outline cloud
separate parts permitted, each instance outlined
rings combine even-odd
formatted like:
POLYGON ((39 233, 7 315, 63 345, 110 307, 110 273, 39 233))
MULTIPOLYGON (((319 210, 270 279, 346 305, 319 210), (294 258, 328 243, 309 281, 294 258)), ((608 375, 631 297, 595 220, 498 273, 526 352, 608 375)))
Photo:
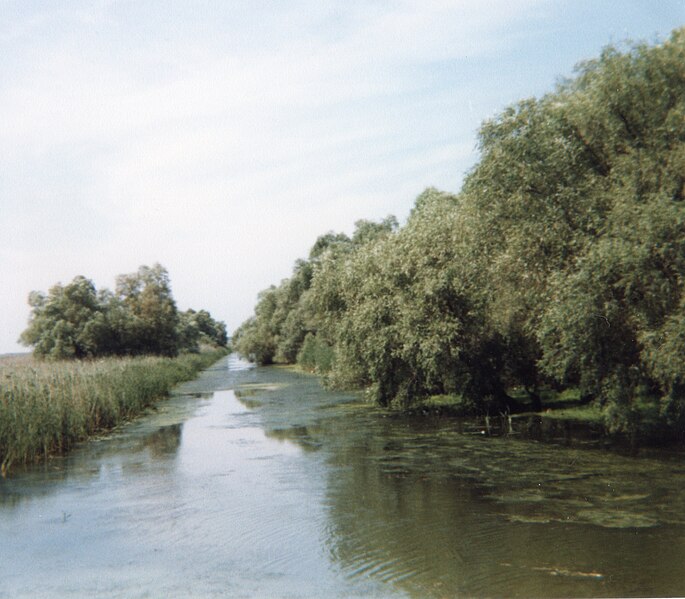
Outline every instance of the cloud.
POLYGON ((7 328, 15 338, 26 320, 25 293, 83 273, 101 285, 111 285, 115 274, 134 270, 140 263, 163 262, 170 270, 179 302, 214 308, 235 327, 248 313, 258 289, 287 275, 294 259, 305 254, 317 235, 331 229, 350 229, 355 219, 407 212, 413 199, 427 184, 458 186, 460 161, 467 163, 473 159, 472 141, 456 141, 454 119, 445 129, 444 109, 455 104, 434 90, 436 75, 424 66, 490 52, 503 43, 502 34, 508 23, 521 20, 537 2, 512 0, 508 2, 365 2, 231 3, 217 9, 206 4, 169 8, 166 3, 79 3, 31 10, 14 4, 1 6, 0 49, 6 57, 0 60, 0 113, 8 117, 0 133, 0 160, 6 175, 0 185, 5 219, 0 224, 3 277, 10 291, 2 311, 15 315, 7 328))
POLYGON ((25 293, 80 274, 94 277, 99 285, 111 285, 115 275, 158 260, 169 268, 179 304, 212 308, 233 327, 250 313, 257 290, 288 275, 293 261, 307 252, 317 235, 331 229, 349 231, 358 218, 379 218, 391 213, 406 217, 415 196, 428 184, 457 191, 463 173, 476 159, 474 133, 481 118, 497 105, 511 52, 552 19, 554 3, 539 0, 290 2, 237 1, 229 3, 75 2, 59 5, 0 4, 0 164, 0 247, 10 296, 3 308, 15 314, 8 336, 16 338, 26 318, 25 293), (479 80, 479 71, 486 67, 498 77, 486 86, 479 80))

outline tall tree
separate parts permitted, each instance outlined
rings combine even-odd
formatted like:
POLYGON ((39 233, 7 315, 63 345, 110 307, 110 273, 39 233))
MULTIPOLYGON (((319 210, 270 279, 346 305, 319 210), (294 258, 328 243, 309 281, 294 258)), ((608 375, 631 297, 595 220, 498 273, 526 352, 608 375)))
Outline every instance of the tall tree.
POLYGON ((57 284, 50 289, 47 295, 35 291, 30 294, 29 301, 32 311, 28 327, 21 335, 20 340, 23 344, 33 346, 36 355, 55 359, 72 358, 82 358, 96 355, 101 342, 107 335, 107 327, 93 282, 80 275, 67 285, 57 284))
POLYGON ((151 267, 141 266, 136 273, 119 275, 116 280, 115 294, 127 309, 130 317, 126 333, 127 338, 126 343, 132 353, 146 354, 175 355, 178 350, 178 326, 179 320, 177 308, 171 292, 168 271, 158 263, 151 267))

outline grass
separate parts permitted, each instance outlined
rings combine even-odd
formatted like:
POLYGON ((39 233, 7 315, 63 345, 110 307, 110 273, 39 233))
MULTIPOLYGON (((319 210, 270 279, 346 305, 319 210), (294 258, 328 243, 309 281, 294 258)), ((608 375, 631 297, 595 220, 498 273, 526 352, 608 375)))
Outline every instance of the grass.
MULTIPOLYGON (((604 420, 601 409, 593 404, 582 404, 579 391, 575 389, 569 389, 559 393, 549 390, 541 390, 543 409, 540 413, 544 418, 560 420, 570 420, 589 423, 600 423, 604 420)), ((478 413, 476 405, 457 394, 446 394, 442 395, 435 395, 420 399, 411 406, 408 411, 438 414, 442 413, 459 416, 470 416, 478 413)), ((510 394, 524 410, 530 407, 530 399, 523 389, 513 389, 510 394)))
POLYGON ((604 416, 600 408, 594 405, 590 404, 588 405, 563 408, 549 409, 543 412, 542 416, 549 419, 562 420, 568 420, 580 422, 601 424, 604 420, 604 416))
POLYGON ((194 354, 184 354, 175 358, 149 357, 123 358, 111 358, 89 361, 42 362, 26 356, 0 358, 0 473, 5 476, 13 464, 34 462, 51 454, 65 452, 76 443, 130 419, 158 400, 166 396, 174 385, 194 378, 200 370, 207 367, 226 352, 217 351, 194 354))
POLYGON ((447 414, 457 416, 470 416, 476 414, 476 407, 474 403, 457 394, 445 394, 441 395, 433 395, 419 400, 412 404, 406 411, 412 413, 443 414, 447 414))

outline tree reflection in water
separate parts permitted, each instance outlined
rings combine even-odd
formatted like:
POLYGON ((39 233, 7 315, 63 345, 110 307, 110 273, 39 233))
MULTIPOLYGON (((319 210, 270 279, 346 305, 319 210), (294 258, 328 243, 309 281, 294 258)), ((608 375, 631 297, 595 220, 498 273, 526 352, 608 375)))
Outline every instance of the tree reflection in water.
POLYGON ((317 381, 293 374, 288 385, 283 370, 257 369, 262 377, 279 381, 278 392, 256 392, 251 396, 264 423, 271 437, 291 440, 307 450, 322 450, 327 466, 326 506, 329 520, 324 540, 331 558, 350 577, 374 577, 414 596, 506 595, 511 596, 596 596, 638 594, 678 594, 684 589, 679 573, 685 548, 684 520, 681 509, 685 502, 685 472, 669 459, 633 458, 606 451, 573 448, 529 441, 515 436, 492 438, 451 418, 409 418, 364 405, 356 397, 322 392, 317 381), (285 419, 298 426, 283 426, 285 419), (323 399, 318 403, 315 387, 323 399))

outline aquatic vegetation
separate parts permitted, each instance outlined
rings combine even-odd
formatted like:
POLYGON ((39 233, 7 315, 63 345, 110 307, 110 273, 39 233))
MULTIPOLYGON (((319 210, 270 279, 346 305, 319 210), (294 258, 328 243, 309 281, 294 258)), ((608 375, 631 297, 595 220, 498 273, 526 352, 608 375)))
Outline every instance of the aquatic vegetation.
POLYGON ((167 395, 174 384, 191 379, 202 369, 207 367, 226 352, 220 351, 197 354, 184 354, 175 358, 154 357, 112 358, 90 361, 70 361, 50 362, 38 361, 26 356, 0 360, 0 468, 3 475, 16 463, 27 463, 54 453, 64 452, 74 444, 100 431, 109 429, 139 413, 155 401, 167 395))
POLYGON ((437 414, 446 414, 458 416, 471 416, 478 413, 478 409, 474 401, 457 394, 445 394, 441 395, 433 395, 421 400, 414 402, 405 410, 410 413, 437 414))
POLYGON ((581 422, 596 423, 602 423, 602 412, 596 405, 586 405, 584 406, 579 406, 563 409, 551 410, 545 413, 545 418, 561 420, 569 420, 581 422))
MULTIPOLYGON (((682 537, 685 472, 682 467, 682 453, 645 450, 638 458, 618 452, 587 448, 600 446, 556 438, 555 429, 575 431, 572 421, 550 422, 544 414, 513 416, 514 433, 496 435, 494 416, 491 420, 493 435, 482 434, 483 418, 454 417, 445 412, 418 417, 401 410, 388 410, 364 401, 362 396, 322 390, 320 377, 270 365, 242 373, 234 378, 237 392, 249 391, 250 400, 262 402, 252 414, 271 438, 296 443, 313 464, 325 463, 328 547, 332 558, 350 578, 373 577, 415 597, 476 596, 622 596, 634 594, 682 594, 680 554, 672 548, 682 537), (542 442, 530 442, 520 430, 529 418, 540 420, 542 442)), ((573 405, 579 398, 569 391, 553 402, 573 405)), ((459 399, 439 397, 432 401, 438 405, 459 399)))
POLYGON ((610 512, 606 510, 594 509, 580 510, 577 515, 578 520, 582 522, 586 522, 600 526, 610 528, 648 528, 657 526, 660 523, 655 518, 642 514, 626 510, 615 510, 610 512))

